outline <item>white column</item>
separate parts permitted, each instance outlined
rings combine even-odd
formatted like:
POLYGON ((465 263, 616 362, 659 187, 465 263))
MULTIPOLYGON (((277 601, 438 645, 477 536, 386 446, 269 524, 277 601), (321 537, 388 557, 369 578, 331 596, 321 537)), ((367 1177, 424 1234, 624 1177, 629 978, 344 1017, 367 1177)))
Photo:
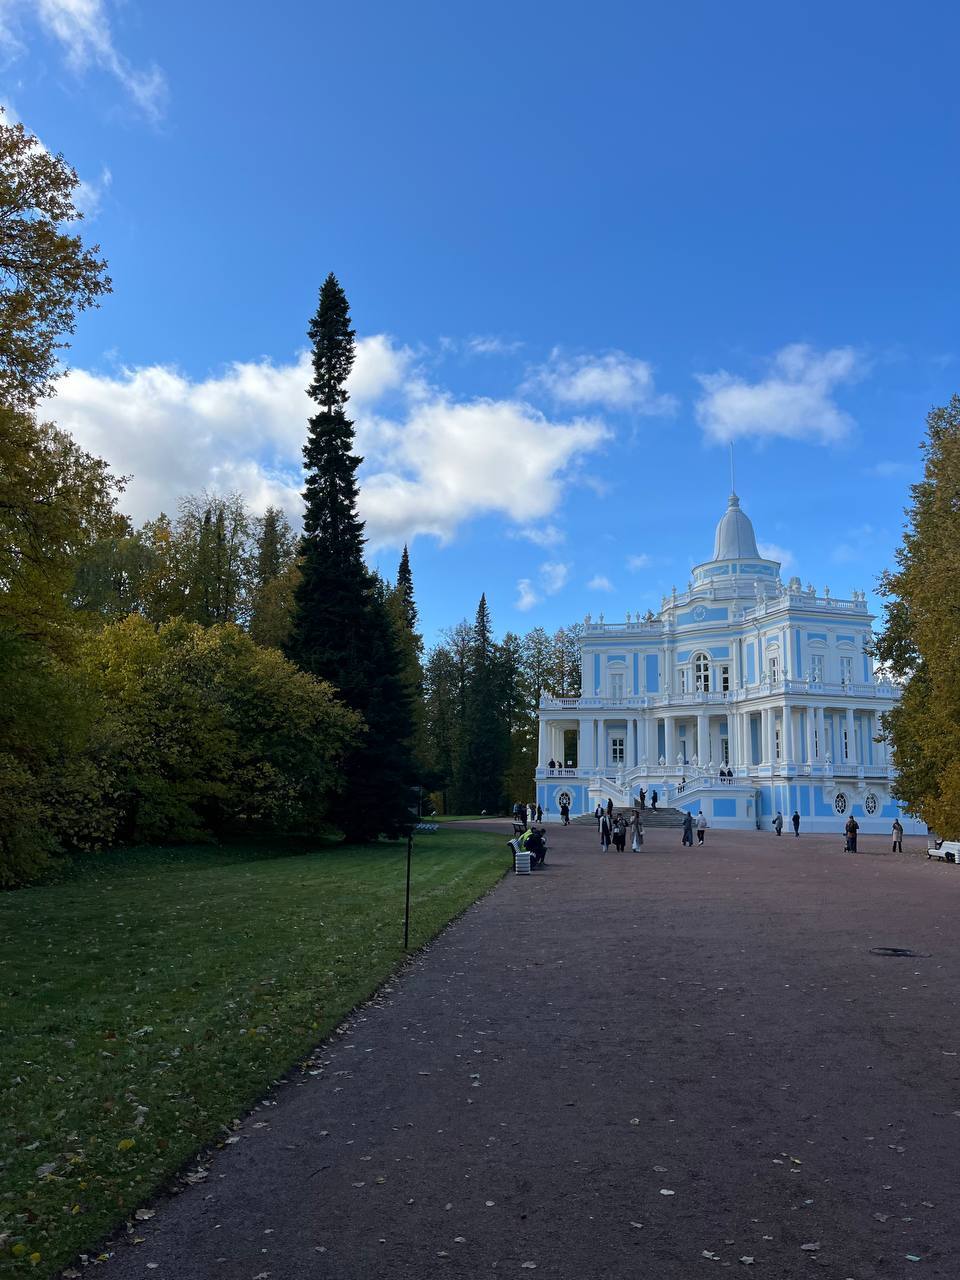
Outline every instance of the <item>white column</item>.
POLYGON ((816 758, 822 762, 825 758, 827 750, 825 734, 825 720, 824 709, 822 705, 817 705, 815 709, 815 718, 818 750, 816 758))
POLYGON ((675 729, 674 716, 667 714, 664 715, 665 737, 664 756, 668 766, 673 767, 675 763, 676 752, 675 737, 675 729))
POLYGON ((776 763, 776 724, 775 709, 771 707, 765 710, 766 723, 765 750, 766 762, 773 768, 776 763))
POLYGON ((740 762, 738 735, 739 727, 739 717, 732 709, 728 709, 727 718, 727 733, 730 767, 736 767, 740 762))
POLYGON ((782 764, 794 764, 794 739, 792 719, 794 709, 785 703, 782 711, 783 737, 782 764))
POLYGON ((628 767, 632 769, 636 767, 637 762, 636 753, 636 720, 632 718, 627 720, 627 742, 625 745, 625 756, 628 767))
POLYGON ((807 762, 812 765, 815 761, 815 746, 814 742, 815 722, 815 711, 813 706, 807 705, 805 709, 806 741, 806 746, 807 762))
POLYGON ((696 752, 699 764, 702 767, 706 765, 710 758, 709 729, 708 716, 702 712, 697 714, 697 743, 696 752))
POLYGON ((857 762, 857 752, 853 709, 849 707, 845 709, 845 719, 847 738, 847 761, 850 766, 856 766, 857 762))
POLYGON ((657 717, 648 711, 642 722, 645 739, 645 746, 641 753, 646 759, 649 768, 656 763, 657 749, 657 717))
POLYGON ((578 768, 591 768, 594 763, 592 749, 593 719, 580 719, 578 735, 578 768))
POLYGON ((538 765, 538 767, 545 767, 547 763, 547 748, 551 727, 550 723, 542 718, 539 721, 538 765))

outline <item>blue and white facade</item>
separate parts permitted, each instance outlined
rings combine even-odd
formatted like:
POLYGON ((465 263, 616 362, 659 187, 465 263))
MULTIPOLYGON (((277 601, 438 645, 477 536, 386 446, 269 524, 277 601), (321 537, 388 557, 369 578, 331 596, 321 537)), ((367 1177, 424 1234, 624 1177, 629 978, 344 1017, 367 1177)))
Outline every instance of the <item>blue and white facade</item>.
MULTIPOLYGON (((887 745, 880 740, 880 715, 896 704, 899 689, 875 676, 869 651, 872 619, 863 592, 843 601, 792 578, 786 586, 780 579, 780 563, 760 556, 753 528, 734 493, 717 528, 713 558, 696 567, 686 591, 664 597, 659 615, 611 623, 586 617, 583 636, 581 697, 541 699, 536 795, 548 820, 556 820, 565 797, 573 815, 592 812, 597 802, 631 806, 641 788, 658 791, 659 803, 705 814, 711 826, 737 828, 767 827, 780 809, 786 825, 795 809, 801 814, 802 830, 839 831, 851 812, 865 831, 888 831, 899 810, 890 793, 893 774, 887 745)), ((906 832, 926 830, 901 814, 906 832)))

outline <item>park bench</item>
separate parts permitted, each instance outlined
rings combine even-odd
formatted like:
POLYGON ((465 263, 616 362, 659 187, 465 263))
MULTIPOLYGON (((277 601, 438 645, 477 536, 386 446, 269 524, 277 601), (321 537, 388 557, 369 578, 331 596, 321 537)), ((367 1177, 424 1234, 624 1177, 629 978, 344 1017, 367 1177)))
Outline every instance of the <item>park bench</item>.
POLYGON ((928 859, 936 859, 960 865, 960 842, 942 840, 930 832, 927 843, 927 853, 928 859))
POLYGON ((526 829, 525 826, 521 823, 514 821, 513 824, 513 829, 514 837, 520 837, 526 829))
POLYGON ((532 859, 529 852, 520 850, 518 839, 515 837, 507 842, 513 853, 514 870, 516 874, 530 874, 532 859))

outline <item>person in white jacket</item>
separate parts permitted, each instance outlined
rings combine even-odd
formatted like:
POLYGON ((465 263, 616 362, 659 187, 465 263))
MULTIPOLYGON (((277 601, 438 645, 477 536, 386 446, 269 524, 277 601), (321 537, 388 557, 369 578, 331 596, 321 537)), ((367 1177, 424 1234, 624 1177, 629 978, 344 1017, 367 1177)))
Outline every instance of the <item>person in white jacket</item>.
POLYGON ((701 809, 698 815, 696 822, 697 836, 698 845, 704 844, 705 831, 707 827, 707 821, 701 809))

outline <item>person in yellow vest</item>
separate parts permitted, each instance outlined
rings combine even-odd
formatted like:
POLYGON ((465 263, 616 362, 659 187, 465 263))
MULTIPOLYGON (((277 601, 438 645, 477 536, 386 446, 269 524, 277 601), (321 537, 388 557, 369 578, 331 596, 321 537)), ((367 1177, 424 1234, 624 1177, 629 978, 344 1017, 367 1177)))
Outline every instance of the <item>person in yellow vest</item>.
POLYGON ((529 828, 519 837, 518 844, 521 851, 529 852, 531 856, 531 867, 544 864, 546 851, 546 845, 543 831, 536 828, 529 828))

